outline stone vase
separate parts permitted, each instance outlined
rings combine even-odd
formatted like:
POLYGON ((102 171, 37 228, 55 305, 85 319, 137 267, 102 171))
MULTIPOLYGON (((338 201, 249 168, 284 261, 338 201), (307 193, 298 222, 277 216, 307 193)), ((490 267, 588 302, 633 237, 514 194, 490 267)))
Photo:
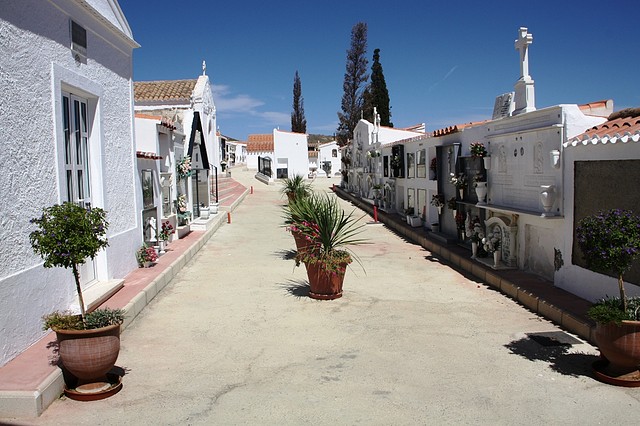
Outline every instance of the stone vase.
POLYGON ((491 157, 489 156, 485 156, 487 157, 483 157, 484 168, 487 170, 490 170, 491 166, 491 157))
POLYGON ((472 259, 476 259, 477 257, 478 243, 474 241, 471 243, 472 251, 472 259))
POLYGON ((464 199, 464 190, 463 188, 459 188, 458 191, 459 191, 459 195, 460 199, 464 199))
POLYGON ((487 187, 487 182, 476 182, 475 185, 475 190, 478 200, 478 205, 486 205, 487 187))
POLYGON ((497 268, 499 265, 501 259, 501 255, 500 250, 497 250, 493 252, 494 266, 494 268, 497 268))
POLYGON ((552 210, 556 199, 555 186, 553 185, 541 185, 540 198, 544 211, 541 216, 544 217, 554 216, 554 212, 552 210))

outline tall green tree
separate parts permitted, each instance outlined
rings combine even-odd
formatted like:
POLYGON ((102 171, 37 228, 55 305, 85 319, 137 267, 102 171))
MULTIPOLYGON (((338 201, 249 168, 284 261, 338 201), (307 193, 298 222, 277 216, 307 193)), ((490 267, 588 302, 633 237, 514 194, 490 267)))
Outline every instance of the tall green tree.
POLYGON ((294 76, 293 95, 293 110, 291 114, 291 131, 298 133, 306 133, 306 120, 304 112, 304 102, 302 96, 301 82, 297 69, 294 76))
POLYGON ((393 127, 391 120, 390 102, 389 95, 380 59, 380 49, 374 49, 373 62, 371 69, 371 81, 366 90, 363 96, 364 100, 364 106, 363 110, 365 119, 372 120, 374 106, 377 110, 377 112, 380 116, 380 123, 382 126, 393 127))
POLYGON ((346 69, 343 86, 344 92, 341 103, 341 112, 338 112, 339 123, 336 136, 337 141, 340 146, 346 145, 349 139, 353 139, 353 131, 362 113, 363 103, 363 94, 368 77, 367 70, 368 60, 366 59, 367 39, 367 24, 363 22, 359 22, 352 27, 350 48, 347 52, 346 69))

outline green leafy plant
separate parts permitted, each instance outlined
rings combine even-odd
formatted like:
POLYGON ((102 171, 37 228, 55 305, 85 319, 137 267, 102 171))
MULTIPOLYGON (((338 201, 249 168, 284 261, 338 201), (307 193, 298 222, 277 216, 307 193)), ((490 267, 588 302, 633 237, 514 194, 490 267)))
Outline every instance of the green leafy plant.
POLYGON ((441 194, 434 194, 432 197, 430 204, 435 207, 439 208, 444 207, 444 196, 441 194))
POLYGON ((85 263, 87 258, 93 259, 100 250, 108 246, 106 235, 108 224, 105 211, 99 208, 86 209, 70 202, 66 202, 43 209, 42 216, 29 221, 39 227, 28 235, 34 252, 44 258, 44 268, 58 267, 71 268, 75 281, 83 323, 85 319, 85 309, 80 282, 79 266, 85 263))
POLYGON ((69 311, 55 311, 47 315, 43 316, 43 329, 46 330, 50 328, 53 330, 72 330, 95 329, 112 325, 123 324, 125 316, 125 310, 119 309, 101 308, 85 314, 84 324, 81 315, 76 315, 69 311))
POLYGON ((453 172, 450 175, 450 183, 454 185, 457 189, 463 189, 467 187, 467 179, 465 174, 460 174, 456 176, 453 172))
POLYGON ((456 197, 452 197, 448 200, 447 201, 447 207, 451 210, 457 210, 457 202, 456 197))
POLYGON ((346 266, 357 258, 348 247, 353 245, 364 244, 367 240, 357 237, 363 231, 363 226, 360 222, 361 218, 354 218, 355 210, 347 214, 340 206, 335 197, 328 195, 318 195, 314 194, 301 202, 296 201, 294 209, 294 216, 297 220, 303 216, 307 219, 294 223, 295 228, 302 233, 310 244, 296 255, 296 263, 318 264, 322 270, 338 274, 344 274, 346 266))
MULTIPOLYGON (((576 231, 577 241, 588 268, 596 272, 611 273, 618 277, 619 299, 617 299, 617 309, 621 311, 623 315, 630 317, 634 315, 629 308, 629 301, 626 296, 623 276, 631 267, 633 263, 640 255, 640 217, 629 210, 612 209, 607 211, 601 211, 594 215, 586 217, 579 221, 576 231)), ((604 300, 596 304, 594 314, 599 311, 598 317, 602 319, 602 311, 608 308, 612 308, 616 303, 604 300), (596 308, 599 304, 603 308, 596 308)), ((605 322, 595 318, 590 311, 589 315, 596 321, 605 322)), ((638 318, 636 309, 635 317, 638 318)), ((619 314, 613 313, 613 317, 619 314)))
POLYGON ((310 195, 312 191, 310 183, 306 182, 305 178, 301 175, 298 174, 291 178, 285 178, 282 184, 281 193, 287 195, 290 200, 298 198, 306 197, 310 195))

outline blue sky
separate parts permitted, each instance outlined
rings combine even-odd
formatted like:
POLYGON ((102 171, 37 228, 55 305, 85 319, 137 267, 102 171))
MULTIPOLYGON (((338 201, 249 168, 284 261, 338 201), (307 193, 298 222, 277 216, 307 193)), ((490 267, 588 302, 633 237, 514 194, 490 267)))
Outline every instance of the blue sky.
POLYGON ((496 96, 512 90, 519 75, 519 57, 514 45, 519 26, 527 27, 534 37, 529 53, 531 75, 535 82, 536 108, 566 103, 583 103, 613 98, 615 110, 640 106, 640 40, 633 19, 640 11, 638 0, 482 1, 372 1, 329 0, 217 1, 119 0, 139 47, 134 53, 134 81, 196 78, 201 72, 202 60, 207 62, 207 73, 212 81, 220 131, 227 136, 243 140, 251 133, 270 133, 275 127, 289 131, 294 72, 300 73, 308 133, 333 134, 337 128, 346 60, 352 26, 359 21, 367 23, 369 69, 375 47, 381 49, 380 58, 390 97, 392 120, 395 127, 405 127, 424 122, 430 131, 452 125, 490 118, 496 96))

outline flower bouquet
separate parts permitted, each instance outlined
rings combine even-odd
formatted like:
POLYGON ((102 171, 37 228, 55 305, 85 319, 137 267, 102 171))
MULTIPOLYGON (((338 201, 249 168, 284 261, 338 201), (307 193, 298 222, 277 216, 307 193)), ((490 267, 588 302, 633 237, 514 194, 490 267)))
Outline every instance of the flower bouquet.
POLYGON ((155 262, 157 260, 158 256, 154 248, 150 247, 145 244, 142 245, 136 253, 136 257, 139 267, 149 267, 151 263, 155 262))
POLYGON ((470 152, 472 157, 475 158, 483 158, 487 156, 487 151, 483 143, 479 142, 474 142, 470 144, 470 152))
POLYGON ((178 179, 183 179, 191 176, 192 172, 191 158, 187 155, 182 158, 176 165, 176 170, 178 179))
POLYGON ((159 238, 163 241, 168 241, 169 237, 173 234, 175 233, 174 227, 172 225, 169 221, 164 221, 161 226, 161 230, 159 234, 159 238))

